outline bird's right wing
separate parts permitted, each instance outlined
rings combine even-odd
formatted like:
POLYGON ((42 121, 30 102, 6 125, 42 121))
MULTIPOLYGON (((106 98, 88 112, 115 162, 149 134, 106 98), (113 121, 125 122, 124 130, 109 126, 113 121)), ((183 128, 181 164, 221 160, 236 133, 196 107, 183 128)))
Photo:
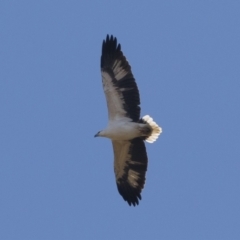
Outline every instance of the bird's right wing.
POLYGON ((128 202, 129 205, 133 204, 134 206, 139 204, 139 200, 141 200, 141 192, 144 186, 145 182, 145 177, 147 169, 147 164, 148 160, 145 146, 144 141, 140 138, 136 138, 129 141, 112 141, 114 152, 114 169, 118 191, 122 196, 124 200, 128 202))

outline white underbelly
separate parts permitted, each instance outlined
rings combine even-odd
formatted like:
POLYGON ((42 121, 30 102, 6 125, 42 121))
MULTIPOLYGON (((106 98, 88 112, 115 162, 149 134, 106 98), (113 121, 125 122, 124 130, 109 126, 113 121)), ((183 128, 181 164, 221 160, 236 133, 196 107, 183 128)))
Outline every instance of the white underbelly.
POLYGON ((139 136, 138 123, 128 122, 125 123, 111 124, 108 126, 108 137, 113 140, 129 140, 135 138, 139 136))

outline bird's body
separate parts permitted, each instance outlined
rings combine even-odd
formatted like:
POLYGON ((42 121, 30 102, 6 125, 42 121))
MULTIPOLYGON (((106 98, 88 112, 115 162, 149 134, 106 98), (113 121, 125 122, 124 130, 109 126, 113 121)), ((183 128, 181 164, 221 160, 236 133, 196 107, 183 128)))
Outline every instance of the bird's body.
POLYGON ((126 59, 121 50, 121 46, 117 42, 116 38, 107 36, 107 37, 102 46, 101 68, 103 87, 107 102, 109 121, 107 128, 97 133, 95 136, 107 137, 112 140, 114 155, 114 169, 118 190, 124 199, 129 205, 133 204, 134 206, 138 204, 141 197, 141 191, 144 186, 148 160, 144 140, 151 143, 157 139, 162 130, 153 120, 150 116, 147 115, 140 119, 140 103, 139 92, 129 64, 126 59))
POLYGON ((99 136, 101 136, 109 138, 112 140, 119 140, 124 141, 133 139, 137 137, 144 136, 145 136, 144 131, 144 130, 148 130, 150 133, 151 129, 145 124, 132 122, 126 119, 123 120, 111 121, 110 120, 109 124, 106 129, 105 129, 101 131, 99 136))

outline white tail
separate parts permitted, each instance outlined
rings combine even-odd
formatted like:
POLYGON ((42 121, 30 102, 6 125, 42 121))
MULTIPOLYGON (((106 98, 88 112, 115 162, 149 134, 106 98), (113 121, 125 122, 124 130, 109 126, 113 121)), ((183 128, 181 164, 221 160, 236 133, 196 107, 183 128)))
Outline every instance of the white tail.
POLYGON ((156 122, 154 122, 152 118, 148 115, 147 115, 143 117, 142 116, 142 120, 148 124, 149 124, 152 129, 152 131, 151 135, 147 138, 144 140, 150 143, 152 143, 157 140, 157 139, 162 132, 162 128, 158 126, 156 122))

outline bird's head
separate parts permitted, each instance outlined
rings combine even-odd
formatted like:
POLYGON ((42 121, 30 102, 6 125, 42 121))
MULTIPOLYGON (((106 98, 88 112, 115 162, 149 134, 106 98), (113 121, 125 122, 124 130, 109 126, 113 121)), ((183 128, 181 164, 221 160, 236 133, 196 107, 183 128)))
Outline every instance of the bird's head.
POLYGON ((94 137, 107 137, 107 133, 106 130, 103 130, 99 131, 96 135, 95 133, 94 137))
POLYGON ((101 131, 98 132, 98 133, 93 136, 95 137, 100 137, 101 135, 101 131))

